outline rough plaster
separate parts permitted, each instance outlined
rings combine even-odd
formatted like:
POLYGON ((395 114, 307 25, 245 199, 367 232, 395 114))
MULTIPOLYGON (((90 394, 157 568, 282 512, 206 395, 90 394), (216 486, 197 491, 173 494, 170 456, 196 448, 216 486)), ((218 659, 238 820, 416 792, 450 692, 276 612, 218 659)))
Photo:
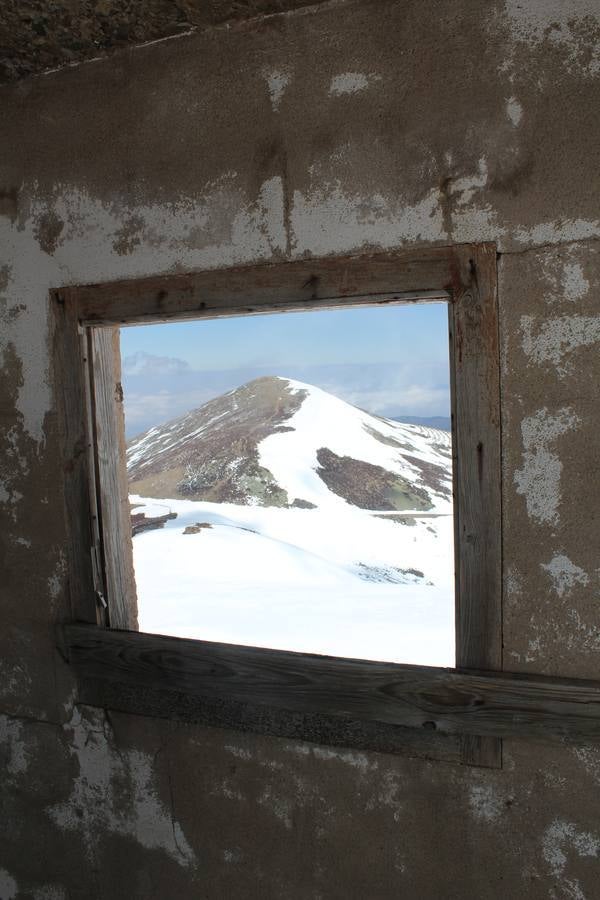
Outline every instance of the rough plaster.
POLYGON ((585 894, 579 881, 575 878, 564 877, 570 851, 580 857, 590 857, 597 858, 600 851, 600 838, 588 832, 579 832, 574 823, 556 820, 546 829, 542 841, 544 859, 549 865, 553 874, 560 878, 565 894, 575 900, 585 900, 585 894))
POLYGON ((270 96, 272 107, 274 112, 278 111, 280 103, 286 88, 290 81, 291 76, 288 72, 279 70, 273 70, 264 72, 270 96))
POLYGON ((506 0, 505 13, 508 18, 513 36, 534 46, 543 45, 564 49, 569 66, 577 70, 580 74, 594 77, 600 73, 600 28, 598 22, 598 9, 595 0, 576 0, 567 4, 561 0, 506 0))
POLYGON ((16 881, 5 869, 0 869, 0 896, 2 896, 3 900, 14 900, 17 896, 18 886, 16 881))
MULTIPOLYGON (((554 365, 560 377, 564 377, 574 365, 570 356, 575 349, 596 344, 600 341, 600 316, 565 316, 555 319, 547 319, 539 324, 530 316, 523 316, 520 321, 523 334, 523 351, 536 363, 548 362, 554 365)), ((569 290, 573 290, 572 281, 569 290)))
POLYGON ((552 447, 559 437, 578 425, 579 419, 570 407, 565 407, 552 414, 545 408, 523 419, 521 426, 522 439, 524 451, 522 468, 515 471, 514 478, 518 493, 525 496, 528 513, 533 520, 541 524, 558 524, 561 493, 560 481, 563 466, 559 456, 552 447))
POLYGON ((378 80, 380 76, 371 74, 371 75, 360 72, 346 72, 332 77, 329 89, 329 95, 334 96, 340 96, 346 94, 354 94, 367 89, 371 80, 378 80))
POLYGON ((549 576, 556 594, 561 598, 571 591, 576 584, 587 586, 590 581, 588 574, 580 567, 574 564, 568 557, 563 554, 556 554, 549 563, 542 563, 541 567, 549 576))
POLYGON ((77 831, 84 845, 88 859, 94 861, 98 834, 105 832, 133 837, 137 843, 146 848, 163 850, 180 865, 187 867, 196 863, 195 854, 170 810, 161 804, 154 781, 152 757, 133 749, 125 754, 115 753, 110 740, 110 729, 101 712, 84 718, 75 707, 71 720, 63 726, 68 735, 69 750, 77 760, 79 772, 72 785, 72 792, 67 801, 49 807, 47 814, 59 828, 68 831, 77 831), (129 782, 126 797, 122 778, 129 782))
POLYGON ((593 900, 598 885, 598 748, 505 743, 503 770, 494 772, 161 722, 74 706, 77 689, 55 646, 54 624, 69 616, 60 448, 50 356, 50 286, 316 255, 488 240, 498 245, 503 398, 504 650, 507 669, 596 677, 600 640, 597 484, 600 457, 597 359, 600 238, 596 184, 598 69, 595 3, 458 0, 450 17, 444 3, 357 1, 288 12, 152 45, 1 89, 5 128, 0 164, 0 368, 2 381, 0 491, 3 632, 0 636, 0 742, 3 814, 13 826, 0 835, 0 898, 181 897, 340 898, 572 898, 593 900))

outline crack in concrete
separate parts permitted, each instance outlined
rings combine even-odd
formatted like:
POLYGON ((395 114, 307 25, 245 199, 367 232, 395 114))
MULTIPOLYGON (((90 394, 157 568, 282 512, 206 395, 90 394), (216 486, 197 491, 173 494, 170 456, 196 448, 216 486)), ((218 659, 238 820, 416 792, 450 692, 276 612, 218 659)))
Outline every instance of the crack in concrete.
POLYGON ((567 241, 549 242, 538 244, 519 250, 497 250, 497 257, 507 256, 522 255, 539 252, 548 249, 564 248, 574 246, 592 244, 600 244, 600 237, 587 237, 585 238, 575 239, 567 241))

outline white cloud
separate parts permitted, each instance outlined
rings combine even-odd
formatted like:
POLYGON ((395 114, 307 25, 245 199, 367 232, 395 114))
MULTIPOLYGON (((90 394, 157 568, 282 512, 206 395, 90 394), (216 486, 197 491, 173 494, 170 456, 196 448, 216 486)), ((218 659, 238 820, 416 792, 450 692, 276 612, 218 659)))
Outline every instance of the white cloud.
POLYGON ((192 370, 190 366, 186 361, 179 358, 173 357, 162 357, 146 353, 142 351, 139 351, 122 359, 122 370, 124 376, 137 375, 173 375, 186 373, 192 370))

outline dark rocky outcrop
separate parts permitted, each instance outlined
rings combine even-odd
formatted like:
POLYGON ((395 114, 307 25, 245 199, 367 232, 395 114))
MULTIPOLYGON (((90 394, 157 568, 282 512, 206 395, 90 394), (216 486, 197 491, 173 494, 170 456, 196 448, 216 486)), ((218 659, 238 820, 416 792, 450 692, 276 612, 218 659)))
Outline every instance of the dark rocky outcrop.
POLYGON ((320 448, 317 453, 319 465, 318 474, 330 490, 350 503, 362 509, 393 510, 415 509, 420 510, 431 509, 433 505, 427 491, 411 483, 405 479, 379 466, 345 456, 338 456, 327 448, 320 448))

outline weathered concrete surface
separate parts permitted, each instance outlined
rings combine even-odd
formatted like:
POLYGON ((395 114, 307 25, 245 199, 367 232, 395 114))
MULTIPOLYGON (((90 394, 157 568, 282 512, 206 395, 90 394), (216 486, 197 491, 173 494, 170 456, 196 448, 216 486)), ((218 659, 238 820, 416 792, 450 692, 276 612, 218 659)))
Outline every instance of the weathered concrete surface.
POLYGON ((67 617, 65 529, 47 291, 52 286, 262 260, 488 239, 498 243, 503 365, 505 667, 518 670, 596 677, 600 632, 597 550, 600 536, 596 497, 599 451, 600 228, 597 165, 600 87, 599 14, 595 0, 457 0, 453 3, 414 0, 326 5, 159 43, 2 89, 3 141, 0 153, 0 429, 1 603, 0 751, 3 763, 0 898, 333 898, 564 898, 593 900, 598 894, 600 748, 506 743, 504 770, 488 772, 375 754, 357 754, 74 707, 71 675, 54 648, 53 624, 67 617))

